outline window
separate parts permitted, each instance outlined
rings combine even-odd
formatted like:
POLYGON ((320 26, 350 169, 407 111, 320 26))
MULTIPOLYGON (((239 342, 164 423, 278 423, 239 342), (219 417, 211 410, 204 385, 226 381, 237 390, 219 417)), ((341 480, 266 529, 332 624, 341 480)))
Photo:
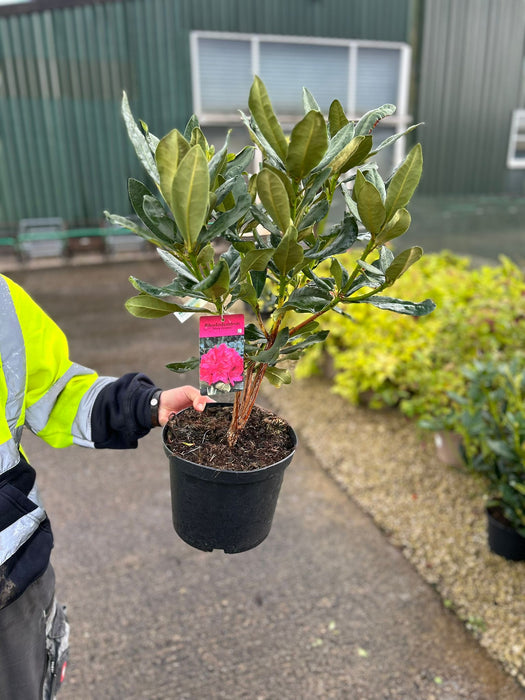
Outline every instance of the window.
POLYGON ((518 109, 513 111, 510 135, 507 162, 507 167, 512 169, 525 168, 525 109, 518 109))
MULTIPOLYGON (((193 99, 194 111, 202 125, 217 135, 220 128, 233 127, 232 144, 244 129, 240 124, 238 110, 248 111, 247 98, 254 74, 259 75, 266 85, 275 110, 284 129, 296 123, 303 116, 302 93, 303 86, 308 88, 326 115, 333 99, 338 98, 350 119, 357 119, 369 110, 385 103, 394 103, 398 107, 395 115, 384 120, 375 132, 378 142, 398 131, 402 131, 410 125, 411 117, 408 113, 408 98, 411 52, 409 45, 397 42, 379 42, 287 36, 242 34, 195 31, 191 36, 193 99)), ((399 140, 385 159, 385 167, 391 167, 403 157, 403 140, 399 140)))

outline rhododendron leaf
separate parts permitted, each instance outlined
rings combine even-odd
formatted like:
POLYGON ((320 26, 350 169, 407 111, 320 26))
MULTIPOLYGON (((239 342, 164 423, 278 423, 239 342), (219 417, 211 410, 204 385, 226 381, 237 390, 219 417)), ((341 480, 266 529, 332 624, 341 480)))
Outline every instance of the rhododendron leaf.
POLYGON ((249 357, 251 359, 257 362, 272 365, 276 363, 280 355, 282 347, 288 342, 289 336, 289 329, 286 327, 279 331, 275 340, 271 347, 249 357))
POLYGON ((356 135, 367 135, 373 130, 379 121, 388 116, 391 116, 396 110, 396 106, 388 103, 376 108, 375 108, 366 113, 358 122, 355 127, 355 131, 356 135))
POLYGON ((168 369, 177 373, 185 373, 191 371, 199 367, 200 357, 192 357, 184 362, 175 363, 171 363, 166 366, 168 369))
POLYGON ((287 191, 279 176, 271 170, 267 168, 263 168, 257 176, 257 191, 263 205, 275 224, 281 232, 285 232, 292 222, 291 220, 290 205, 287 191))
POLYGON ((405 206, 410 200, 418 184, 422 174, 423 160, 421 145, 417 143, 410 151, 403 162, 397 170, 388 185, 386 201, 385 203, 387 221, 391 218, 397 210, 405 206))
POLYGON ((370 304, 380 309, 398 313, 417 317, 427 315, 436 308, 436 304, 432 300, 427 299, 422 302, 414 302, 397 299, 379 295, 375 295, 356 302, 357 303, 365 303, 370 304))
POLYGON ((312 334, 305 339, 295 344, 291 343, 281 351, 283 355, 287 355, 291 353, 295 352, 299 350, 303 350, 308 347, 317 343, 323 342, 329 334, 329 330, 324 330, 317 333, 312 334))
POLYGON ((182 306, 178 304, 165 301, 146 294, 141 294, 132 297, 125 302, 126 309, 134 316, 142 318, 159 318, 168 314, 178 312, 202 312, 202 308, 197 308, 182 306))
POLYGON ((298 235, 297 230, 294 226, 290 226, 278 246, 273 257, 273 260, 282 274, 285 275, 297 265, 303 261, 304 257, 304 252, 302 247, 298 244, 297 239, 298 235))
POLYGON ((242 258, 240 270, 242 279, 248 272, 254 271, 259 273, 266 270, 267 266, 275 251, 272 247, 267 249, 257 249, 251 250, 242 258))
POLYGON ((252 116, 260 131, 282 161, 284 162, 286 158, 288 147, 287 141, 281 126, 276 117, 269 97, 265 86, 261 79, 256 75, 250 91, 248 103, 252 116))
POLYGON ((229 291, 230 281, 230 277, 229 268, 225 260, 221 258, 207 277, 196 285, 195 284, 194 290, 200 292, 205 292, 207 296, 213 299, 217 299, 221 297, 229 291))
POLYGON ((287 385, 291 383, 292 379, 291 375, 289 371, 285 369, 274 367, 267 367, 264 377, 274 386, 279 387, 284 384, 287 385))
POLYGON ((328 139, 326 125, 323 115, 318 111, 312 110, 300 121, 294 127, 291 134, 286 163, 287 172, 296 180, 301 180, 318 164, 326 151, 328 146, 328 139))
POLYGON ((126 92, 123 92, 121 107, 121 112, 125 123, 129 138, 139 159, 154 182, 159 183, 159 175, 157 167, 146 138, 137 125, 131 111, 126 92))
POLYGON ((404 208, 397 210, 393 216, 383 228, 378 236, 377 235, 376 243, 382 245, 404 234, 410 226, 411 222, 411 214, 404 208))
POLYGON ((144 210, 144 200, 147 196, 152 197, 151 193, 147 187, 139 181, 133 178, 129 178, 128 183, 128 194, 130 202, 135 212, 140 219, 152 232, 157 238, 162 245, 173 242, 173 224, 166 229, 157 221, 153 221, 144 210))
POLYGON ((336 98, 330 105, 328 117, 330 129, 330 133, 332 137, 345 126, 350 123, 340 102, 336 98))
POLYGON ((164 136, 160 141, 155 154, 155 158, 160 178, 160 188, 165 200, 172 210, 172 190, 173 178, 180 162, 189 150, 191 145, 188 142, 177 129, 174 129, 164 136))
POLYGON ((360 218, 366 229, 373 235, 379 234, 386 217, 386 210, 379 192, 375 186, 365 178, 359 170, 356 176, 356 193, 357 205, 360 218))
POLYGON ((304 287, 295 289, 282 307, 275 312, 280 315, 291 309, 301 313, 316 313, 323 310, 333 299, 332 294, 327 290, 320 289, 317 285, 309 284, 304 287))
POLYGON ((200 146, 193 146, 184 157, 173 177, 171 199, 173 215, 178 228, 182 235, 188 251, 192 251, 197 241, 200 232, 207 219, 209 198, 209 172, 206 157, 200 146))
POLYGON ((396 256, 385 272, 386 280, 388 284, 393 284, 412 265, 419 260, 423 253, 422 247, 415 246, 402 252, 396 256))

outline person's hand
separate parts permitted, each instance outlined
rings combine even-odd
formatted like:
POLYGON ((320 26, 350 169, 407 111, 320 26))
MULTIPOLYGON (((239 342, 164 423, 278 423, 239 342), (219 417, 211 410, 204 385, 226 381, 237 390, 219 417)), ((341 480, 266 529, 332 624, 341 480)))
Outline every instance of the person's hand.
POLYGON ((184 386, 164 391, 160 394, 158 415, 160 426, 164 426, 168 420, 171 414, 176 413, 184 409, 192 406, 196 411, 203 411, 206 404, 212 401, 209 397, 201 395, 198 389, 189 385, 184 386))

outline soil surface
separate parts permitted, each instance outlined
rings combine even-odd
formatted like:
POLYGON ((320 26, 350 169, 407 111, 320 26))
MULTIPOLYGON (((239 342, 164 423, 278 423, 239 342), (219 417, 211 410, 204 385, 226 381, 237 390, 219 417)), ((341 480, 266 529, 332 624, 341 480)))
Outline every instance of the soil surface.
POLYGON ((208 404, 202 413, 189 409, 171 417, 169 421, 166 437, 167 445, 172 453, 192 462, 222 470, 237 471, 252 471, 279 462, 294 450, 296 442, 288 423, 275 414, 255 405, 246 427, 241 432, 236 445, 232 448, 227 444, 226 435, 231 421, 232 405, 208 404))

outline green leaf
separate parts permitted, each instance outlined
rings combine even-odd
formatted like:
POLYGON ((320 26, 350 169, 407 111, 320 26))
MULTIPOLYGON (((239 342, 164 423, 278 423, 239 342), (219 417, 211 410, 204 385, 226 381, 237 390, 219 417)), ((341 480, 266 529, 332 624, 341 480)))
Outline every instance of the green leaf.
POLYGON ((379 233, 385 220, 386 212, 380 193, 372 183, 365 179, 364 175, 358 170, 356 177, 356 195, 358 211, 361 220, 366 229, 374 236, 379 233))
POLYGON ((349 121, 341 104, 338 100, 334 100, 331 104, 329 110, 329 116, 328 114, 329 121, 330 133, 332 137, 345 126, 349 123, 349 121))
POLYGON ((267 367, 264 377, 274 386, 279 387, 284 384, 287 385, 291 383, 292 379, 291 375, 289 371, 285 369, 274 367, 267 367))
POLYGON ((164 240, 157 239, 150 231, 131 219, 117 215, 112 214, 107 211, 104 211, 105 218, 112 224, 126 229, 133 233, 150 242, 165 244, 164 240))
POLYGON ((204 292, 211 299, 216 300, 228 293, 230 285, 230 275, 229 268, 225 260, 221 258, 207 277, 196 285, 194 287, 195 292, 204 292))
POLYGON ((194 128, 196 128, 200 126, 198 118, 195 114, 192 114, 185 127, 184 134, 184 138, 190 143, 192 133, 194 128))
POLYGON ((354 123, 348 123, 346 126, 342 127, 330 141, 326 152, 320 163, 316 166, 315 170, 320 171, 326 167, 341 151, 347 144, 351 142, 355 135, 354 123))
POLYGON ((202 309, 198 309, 191 307, 187 307, 152 297, 146 294, 141 294, 132 297, 125 302, 126 309, 133 315, 137 317, 150 319, 163 317, 175 312, 198 312, 202 312, 202 309))
MULTIPOLYGON (((187 284, 185 285, 183 281, 175 280, 169 285, 161 287, 145 282, 131 275, 129 279, 130 282, 136 290, 143 293, 156 298, 170 296, 174 296, 185 297, 190 295, 193 291, 192 286, 187 284)), ((198 295, 202 298, 205 298, 204 295, 198 295)))
POLYGON ((430 298, 422 302, 414 302, 401 300, 379 295, 375 295, 365 299, 356 301, 355 303, 365 303, 370 304, 380 309, 398 313, 417 317, 426 315, 433 311, 436 307, 435 303, 430 298))
POLYGON ((336 225, 330 230, 326 236, 323 236, 318 239, 318 245, 313 249, 305 254, 308 259, 325 259, 332 256, 347 252, 357 240, 358 232, 358 228, 355 219, 346 212, 342 222, 336 225))
POLYGON ((333 299, 329 291, 321 289, 316 285, 309 284, 304 287, 293 290, 289 298, 281 308, 277 310, 276 314, 281 315, 289 310, 294 310, 300 313, 316 313, 324 309, 333 299))
POLYGON ((330 206, 326 198, 324 198, 316 202, 316 203, 305 215, 298 223, 298 229, 302 231, 316 224, 324 219, 329 212, 330 206))
POLYGON ((301 350, 301 351, 315 344, 319 343, 324 342, 329 334, 330 330, 324 330, 312 334, 307 337, 303 340, 299 342, 294 344, 292 343, 283 348, 282 353, 284 355, 290 354, 295 352, 301 350))
POLYGON ((253 159, 255 148, 252 146, 246 146, 230 161, 227 162, 225 171, 228 177, 235 177, 245 172, 253 159))
POLYGON ((250 91, 248 103, 251 113, 255 121, 261 132, 283 163, 285 162, 288 149, 287 141, 283 131, 276 117, 265 86, 261 79, 256 75, 250 91))
POLYGON ((132 114, 129 104, 126 92, 124 90, 121 105, 121 113, 123 117, 129 138, 140 161, 148 173, 155 183, 159 183, 159 173, 153 156, 146 138, 137 125, 132 114))
POLYGON ((173 222, 168 226, 165 222, 153 221, 144 209, 144 201, 146 197, 153 197, 150 191, 144 184, 137 180, 130 178, 128 181, 128 194, 130 202, 134 210, 143 223, 147 226, 156 237, 161 245, 172 244, 174 236, 173 222))
POLYGON ((172 189, 173 179, 179 163, 189 150, 190 145, 178 130, 174 129, 161 139, 157 148, 155 155, 157 165, 160 179, 160 188, 163 195, 170 208, 173 209, 172 200, 172 189))
POLYGON ((304 251, 297 241, 298 235, 297 229, 294 226, 290 226, 281 240, 272 259, 281 273, 285 275, 297 265, 303 261, 304 257, 304 251))
POLYGON ((357 136, 350 141, 330 163, 330 167, 333 173, 341 174, 358 165, 361 165, 368 155, 372 147, 372 136, 357 136))
POLYGON ((286 327, 281 329, 278 333, 272 346, 252 355, 248 355, 248 358, 256 362, 271 365, 276 363, 280 355, 281 349, 285 346, 288 341, 289 335, 289 329, 286 327))
POLYGON ((250 251, 242 258, 240 272, 241 270, 241 278, 244 278, 248 272, 261 272, 266 270, 269 262, 274 255, 275 249, 271 248, 266 249, 255 249, 250 251))
POLYGON ((196 145, 191 148, 181 161, 172 181, 172 209, 177 226, 183 236, 186 248, 191 252, 196 244, 201 229, 206 222, 209 200, 209 172, 206 158, 200 146, 196 145))
POLYGON ((404 207, 410 200, 419 182, 422 173, 423 159, 421 145, 417 143, 410 151, 404 161, 394 174, 388 185, 386 201, 386 217, 388 221, 397 210, 404 207))
POLYGON ((198 368, 200 363, 200 357, 192 357, 184 362, 166 364, 166 368, 174 372, 179 373, 185 373, 193 370, 198 368))
POLYGON ((184 263, 179 260, 173 255, 167 251, 159 250, 158 253, 163 261, 176 275, 181 277, 191 283, 194 284, 198 282, 197 278, 193 274, 186 266, 184 263))
POLYGON ((386 282, 390 285, 394 283, 405 272, 416 262, 420 259, 423 253, 422 247, 415 246, 414 247, 407 249, 396 256, 385 272, 386 282))
POLYGON ((320 162, 328 146, 328 139, 325 121, 322 114, 318 111, 312 110, 300 121, 294 127, 291 134, 286 163, 287 170, 295 180, 301 180, 320 162))
POLYGON ((410 226, 411 222, 411 216, 407 209, 403 208, 396 211, 394 215, 390 220, 383 228, 376 240, 377 244, 383 245, 388 242, 404 234, 410 226))
POLYGON ((361 117, 361 118, 356 125, 355 130, 356 135, 368 135, 375 127, 377 123, 385 117, 393 114, 396 110, 396 106, 392 104, 385 104, 378 108, 371 110, 361 117))
POLYGON ((401 138, 408 134, 414 130, 419 126, 425 124, 422 122, 417 124, 412 125, 402 132, 397 133, 387 138, 378 145, 370 155, 376 155, 378 152, 391 145, 401 138))
POLYGON ((312 110, 319 112, 321 112, 319 105, 316 100, 312 94, 307 88, 303 87, 303 106, 305 115, 312 110))
POLYGON ((261 201, 266 210, 275 223, 279 228, 281 232, 285 232, 291 223, 290 205, 286 189, 280 178, 272 171, 267 168, 263 168, 257 175, 257 191, 261 201))
POLYGON ((257 308, 258 296, 250 277, 248 275, 241 284, 240 289, 239 297, 248 304, 254 309, 257 308))

